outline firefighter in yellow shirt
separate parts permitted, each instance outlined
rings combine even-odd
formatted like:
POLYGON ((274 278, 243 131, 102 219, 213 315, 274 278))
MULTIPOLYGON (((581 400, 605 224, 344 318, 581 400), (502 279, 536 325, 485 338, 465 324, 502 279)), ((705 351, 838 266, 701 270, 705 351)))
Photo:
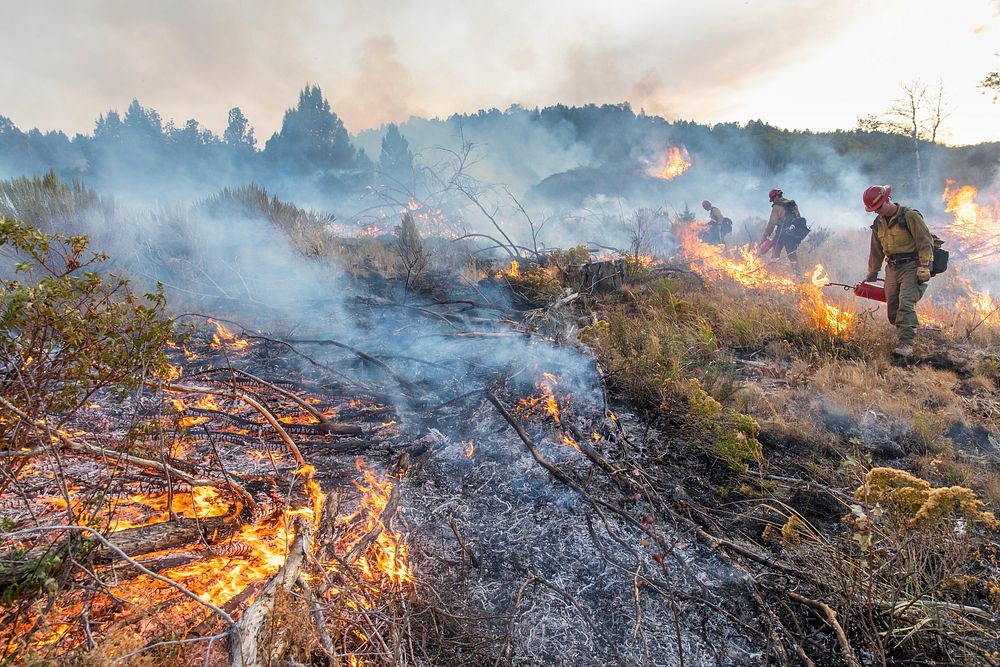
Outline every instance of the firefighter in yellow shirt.
POLYGON ((711 244, 725 244, 725 236, 732 231, 732 221, 728 218, 724 217, 719 208, 715 206, 708 200, 703 200, 702 206, 709 214, 708 226, 701 237, 704 242, 711 244))
POLYGON ((870 228, 872 229, 868 266, 867 283, 876 280, 884 260, 886 264, 885 287, 888 319, 898 330, 898 344, 892 353, 905 357, 912 354, 918 319, 915 306, 925 292, 931 275, 933 256, 933 237, 920 212, 891 201, 892 188, 888 185, 872 185, 864 191, 863 200, 867 211, 878 213, 870 228))

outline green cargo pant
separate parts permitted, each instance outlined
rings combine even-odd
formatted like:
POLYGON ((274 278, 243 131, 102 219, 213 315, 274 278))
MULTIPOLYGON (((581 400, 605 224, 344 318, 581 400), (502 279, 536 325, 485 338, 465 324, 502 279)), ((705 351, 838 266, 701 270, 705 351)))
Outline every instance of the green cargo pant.
POLYGON ((927 289, 927 283, 919 283, 916 278, 916 271, 918 264, 917 259, 906 259, 893 264, 889 262, 886 267, 885 287, 888 319, 890 323, 897 327, 899 343, 912 343, 916 334, 916 329, 919 324, 916 312, 916 305, 927 289))

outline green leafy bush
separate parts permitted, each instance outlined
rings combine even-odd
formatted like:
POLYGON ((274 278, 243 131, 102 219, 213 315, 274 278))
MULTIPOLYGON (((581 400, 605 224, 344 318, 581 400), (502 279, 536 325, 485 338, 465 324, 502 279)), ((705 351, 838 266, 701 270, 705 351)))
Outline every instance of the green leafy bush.
MULTIPOLYGON (((87 237, 45 233, 18 221, 2 218, 0 222, 0 248, 4 258, 0 266, 0 365, 5 371, 0 378, 0 397, 34 420, 44 419, 50 427, 58 427, 99 390, 109 388, 124 392, 138 387, 144 379, 170 372, 163 348, 172 331, 171 322, 163 317, 165 299, 161 289, 141 297, 131 291, 125 278, 98 273, 97 269, 108 257, 89 251, 87 237)), ((24 446, 35 430, 17 427, 21 418, 7 406, 0 406, 0 440, 7 449, 24 446)))

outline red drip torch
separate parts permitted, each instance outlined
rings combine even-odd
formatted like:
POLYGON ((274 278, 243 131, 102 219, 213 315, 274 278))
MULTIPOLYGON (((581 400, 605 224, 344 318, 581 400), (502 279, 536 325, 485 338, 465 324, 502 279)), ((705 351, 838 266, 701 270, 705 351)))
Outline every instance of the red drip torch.
MULTIPOLYGON (((850 285, 839 283, 829 283, 824 286, 838 286, 844 288, 845 291, 853 291, 854 295, 860 297, 885 303, 887 301, 884 286, 863 281, 854 285, 850 285)), ((877 282, 884 283, 884 279, 877 279, 877 282)))

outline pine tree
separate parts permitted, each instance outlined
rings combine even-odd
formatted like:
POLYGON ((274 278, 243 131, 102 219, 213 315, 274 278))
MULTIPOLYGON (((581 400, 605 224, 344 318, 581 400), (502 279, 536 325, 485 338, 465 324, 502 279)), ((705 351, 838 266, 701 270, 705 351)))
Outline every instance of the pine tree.
POLYGON ((251 150, 256 150, 256 138, 254 134, 254 130, 249 124, 248 120, 239 107, 235 107, 229 110, 227 127, 223 135, 223 139, 226 144, 233 148, 247 148, 251 150))
POLYGON ((308 86, 300 93, 298 105, 286 111, 280 132, 275 134, 266 142, 264 151, 269 162, 280 169, 289 169, 305 172, 331 170, 350 170, 358 168, 358 154, 351 142, 347 131, 342 121, 331 109, 318 86, 308 86))
POLYGON ((407 141, 400 132, 396 124, 392 123, 388 125, 386 134, 382 141, 379 159, 379 170, 384 174, 400 181, 409 182, 413 169, 413 157, 407 141))

